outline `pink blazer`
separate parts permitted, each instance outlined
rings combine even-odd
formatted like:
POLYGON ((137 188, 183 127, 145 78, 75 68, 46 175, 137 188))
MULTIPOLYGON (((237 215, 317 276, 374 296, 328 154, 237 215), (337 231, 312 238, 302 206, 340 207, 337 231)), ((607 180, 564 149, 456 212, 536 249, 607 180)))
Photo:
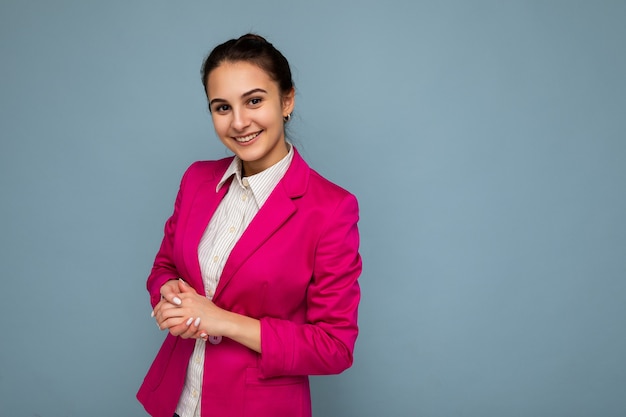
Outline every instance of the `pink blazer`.
MULTIPOLYGON (((357 314, 360 292, 357 280, 361 271, 359 248, 357 200, 353 195, 320 176, 295 152, 291 166, 233 249, 226 263, 214 296, 214 302, 222 308, 259 319, 261 323, 261 355, 227 338, 206 344, 201 404, 202 416, 255 417, 311 417, 311 408, 308 375, 337 374, 351 366, 358 331, 357 314)), ((223 160, 196 162, 184 173, 173 214, 166 223, 164 237, 147 284, 153 307, 160 300, 159 288, 168 280, 181 277, 203 295, 204 291, 197 251, 201 237, 228 187, 216 192, 216 186, 233 158, 223 160)), ((140 387, 137 397, 149 414, 155 417, 172 417, 184 384, 187 366, 196 341, 168 335, 140 387)))

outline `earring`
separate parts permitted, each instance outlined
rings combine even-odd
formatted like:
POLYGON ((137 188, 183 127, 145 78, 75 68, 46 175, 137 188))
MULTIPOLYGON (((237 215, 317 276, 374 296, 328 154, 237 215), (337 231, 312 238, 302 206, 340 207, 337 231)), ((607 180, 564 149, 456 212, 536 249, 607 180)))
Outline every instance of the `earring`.
POLYGON ((289 121, 291 119, 291 115, 290 113, 288 114, 287 115, 283 117, 283 119, 285 123, 289 121))

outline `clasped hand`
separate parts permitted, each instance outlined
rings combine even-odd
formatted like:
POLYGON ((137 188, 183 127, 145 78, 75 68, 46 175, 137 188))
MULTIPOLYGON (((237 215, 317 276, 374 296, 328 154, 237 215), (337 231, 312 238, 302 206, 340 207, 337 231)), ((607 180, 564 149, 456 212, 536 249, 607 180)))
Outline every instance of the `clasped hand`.
POLYGON ((222 335, 226 311, 218 307, 209 299, 199 294, 190 286, 181 279, 168 281, 160 288, 161 300, 155 307, 152 314, 161 330, 168 330, 172 335, 184 338, 201 338, 206 340, 209 334, 215 336, 222 335))

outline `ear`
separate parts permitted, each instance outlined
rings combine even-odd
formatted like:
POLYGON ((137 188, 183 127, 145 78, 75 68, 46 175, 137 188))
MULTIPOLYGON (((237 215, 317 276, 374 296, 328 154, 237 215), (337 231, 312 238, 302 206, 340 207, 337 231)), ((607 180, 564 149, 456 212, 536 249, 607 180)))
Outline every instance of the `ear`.
POLYGON ((295 88, 292 87, 287 93, 282 96, 282 103, 283 117, 287 116, 287 115, 292 113, 295 106, 295 88))

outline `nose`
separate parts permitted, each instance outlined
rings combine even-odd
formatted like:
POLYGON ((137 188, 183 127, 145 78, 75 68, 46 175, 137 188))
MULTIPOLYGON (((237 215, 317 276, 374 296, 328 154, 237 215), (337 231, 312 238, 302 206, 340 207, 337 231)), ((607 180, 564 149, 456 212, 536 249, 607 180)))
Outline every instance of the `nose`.
POLYGON ((236 131, 242 131, 246 129, 250 124, 250 120, 245 110, 243 109, 233 109, 233 113, 232 126, 236 131))

